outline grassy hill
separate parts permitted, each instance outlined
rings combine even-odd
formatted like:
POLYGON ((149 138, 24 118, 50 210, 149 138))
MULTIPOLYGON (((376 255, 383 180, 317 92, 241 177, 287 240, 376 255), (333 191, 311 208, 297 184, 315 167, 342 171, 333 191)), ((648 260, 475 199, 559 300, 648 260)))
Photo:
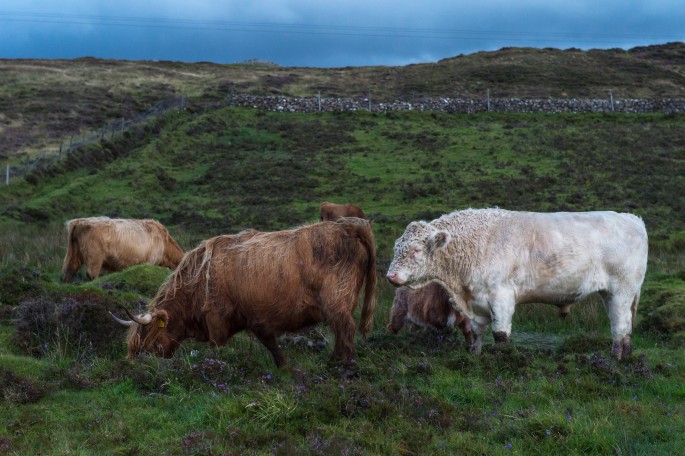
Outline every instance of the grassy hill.
POLYGON ((0 60, 0 158, 32 153, 58 145, 61 140, 146 111, 160 101, 184 95, 201 106, 225 99, 233 93, 314 97, 319 91, 323 97, 349 97, 368 96, 377 101, 409 100, 425 97, 484 97, 488 89, 493 97, 540 98, 607 98, 610 90, 615 98, 685 98, 685 43, 671 43, 657 46, 639 47, 628 50, 599 50, 511 48, 452 57, 433 63, 403 66, 351 67, 326 69, 237 64, 189 63, 162 61, 124 61, 87 58, 71 60, 0 60))
POLYGON ((292 69, 229 65, 102 61, 0 61, 0 117, 3 147, 28 152, 37 145, 147 109, 158 101, 182 93, 188 95, 188 109, 171 111, 38 166, 0 192, 0 453, 17 454, 541 454, 675 454, 685 446, 685 260, 685 156, 685 114, 453 114, 418 112, 281 113, 218 106, 232 86, 253 93, 305 94, 312 89, 354 97, 368 80, 390 98, 419 94, 452 96, 455 84, 472 95, 487 86, 507 94, 562 96, 563 64, 584 73, 568 96, 601 96, 608 86, 649 96, 680 96, 683 46, 676 44, 625 51, 599 51, 507 49, 401 68, 292 69), (357 340, 357 367, 349 371, 327 361, 333 341, 325 327, 320 334, 329 344, 282 343, 291 367, 276 370, 268 352, 247 334, 239 334, 224 348, 187 341, 171 360, 146 357, 125 361, 124 334, 105 312, 139 308, 149 300, 170 271, 145 265, 75 284, 60 284, 58 276, 65 249, 63 222, 72 217, 99 215, 160 219, 187 250, 209 236, 252 228, 273 231, 315 221, 321 200, 358 203, 373 220, 381 274, 392 257, 392 244, 410 220, 430 219, 454 209, 491 206, 539 211, 608 209, 633 212, 644 218, 650 237, 649 268, 634 334, 636 354, 619 362, 611 358, 608 320, 597 298, 577 304, 563 322, 554 307, 532 304, 517 308, 512 346, 496 347, 489 338, 480 358, 466 353, 461 333, 420 331, 388 335, 385 330, 394 289, 380 280, 374 330, 367 341, 357 340))
POLYGON ((609 209, 634 212, 644 217, 651 235, 656 239, 683 228, 685 209, 681 196, 685 190, 684 133, 681 115, 575 115, 509 114, 455 115, 406 112, 385 114, 353 113, 292 114, 259 112, 251 109, 224 108, 199 114, 176 111, 135 132, 93 144, 48 167, 39 169, 0 192, 0 217, 22 222, 55 223, 83 215, 104 215, 140 218, 156 216, 166 225, 205 236, 251 228, 266 230, 281 229, 317 219, 319 201, 356 202, 377 221, 377 235, 385 256, 392 241, 409 221, 418 218, 430 219, 457 208, 498 206, 511 209, 544 211, 609 209))

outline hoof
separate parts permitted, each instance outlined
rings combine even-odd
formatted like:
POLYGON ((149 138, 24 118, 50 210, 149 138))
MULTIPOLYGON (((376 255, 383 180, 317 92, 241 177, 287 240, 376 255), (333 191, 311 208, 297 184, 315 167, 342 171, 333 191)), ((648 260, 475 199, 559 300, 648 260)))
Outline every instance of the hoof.
POLYGON ((629 334, 620 340, 613 342, 612 349, 612 354, 619 360, 624 357, 631 356, 633 349, 632 340, 629 334))
POLYGON ((470 345, 468 348, 469 353, 473 355, 480 355, 482 350, 482 344, 481 344, 477 342, 475 343, 470 345))

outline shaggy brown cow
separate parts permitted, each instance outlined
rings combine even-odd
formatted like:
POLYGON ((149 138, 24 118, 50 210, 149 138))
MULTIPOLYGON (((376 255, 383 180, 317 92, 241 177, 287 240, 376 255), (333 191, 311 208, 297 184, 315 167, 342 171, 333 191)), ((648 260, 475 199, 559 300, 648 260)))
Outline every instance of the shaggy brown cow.
POLYGON ((323 222, 291 230, 267 233, 253 231, 232 236, 218 236, 205 241, 187 254, 179 266, 160 289, 144 315, 130 316, 133 321, 117 321, 130 326, 128 338, 128 356, 132 357, 141 352, 151 352, 169 358, 186 337, 223 346, 237 332, 247 330, 254 334, 272 354, 277 367, 286 363, 276 339, 283 332, 294 331, 323 321, 333 328, 336 343, 331 357, 341 359, 347 365, 352 363, 355 328, 353 315, 361 288, 365 283, 365 293, 360 322, 360 332, 365 337, 372 328, 376 281, 374 240, 369 223, 359 219, 344 219, 338 222, 323 222))
POLYGON ((322 202, 320 205, 320 221, 335 221, 342 217, 355 217, 368 220, 368 219, 361 208, 353 204, 339 204, 328 202, 322 202))
POLYGON ((91 217, 70 220, 66 222, 67 233, 67 252, 62 266, 61 277, 63 282, 70 282, 83 264, 86 265, 88 278, 92 280, 98 277, 102 269, 117 271, 133 265, 144 263, 163 266, 174 269, 182 259, 184 252, 165 227, 156 220, 112 219, 105 217, 91 217))
POLYGON ((469 318, 454 309, 449 296, 445 289, 437 283, 433 282, 424 287, 414 290, 407 287, 401 287, 396 290, 391 310, 390 319, 387 330, 396 334, 404 325, 405 320, 416 325, 438 329, 459 327, 464 335, 467 347, 471 346, 473 342, 469 318))

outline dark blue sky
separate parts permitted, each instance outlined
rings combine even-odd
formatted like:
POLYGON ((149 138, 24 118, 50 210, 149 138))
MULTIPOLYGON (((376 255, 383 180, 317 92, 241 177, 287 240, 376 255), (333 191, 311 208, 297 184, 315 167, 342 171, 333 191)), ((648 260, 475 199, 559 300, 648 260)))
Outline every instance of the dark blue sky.
POLYGON ((682 0, 619 1, 615 0, 507 0, 455 1, 339 0, 332 2, 317 0, 123 0, 116 2, 97 0, 66 0, 62 1, 4 0, 0 8, 0 58, 75 58, 87 56, 118 59, 232 63, 253 59, 269 60, 284 66, 334 67, 373 65, 401 65, 434 61, 458 55, 506 47, 605 48, 623 48, 685 40, 685 5, 682 0))

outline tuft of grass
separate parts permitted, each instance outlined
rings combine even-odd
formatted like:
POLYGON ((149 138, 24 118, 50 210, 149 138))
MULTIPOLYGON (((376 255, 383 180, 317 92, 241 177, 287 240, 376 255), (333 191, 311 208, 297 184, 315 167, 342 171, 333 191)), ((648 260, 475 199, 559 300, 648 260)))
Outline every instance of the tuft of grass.
POLYGON ((281 391, 273 391, 266 389, 267 390, 258 391, 255 400, 246 405, 246 409, 252 418, 264 425, 270 427, 283 425, 289 418, 293 416, 299 406, 293 398, 281 391))

